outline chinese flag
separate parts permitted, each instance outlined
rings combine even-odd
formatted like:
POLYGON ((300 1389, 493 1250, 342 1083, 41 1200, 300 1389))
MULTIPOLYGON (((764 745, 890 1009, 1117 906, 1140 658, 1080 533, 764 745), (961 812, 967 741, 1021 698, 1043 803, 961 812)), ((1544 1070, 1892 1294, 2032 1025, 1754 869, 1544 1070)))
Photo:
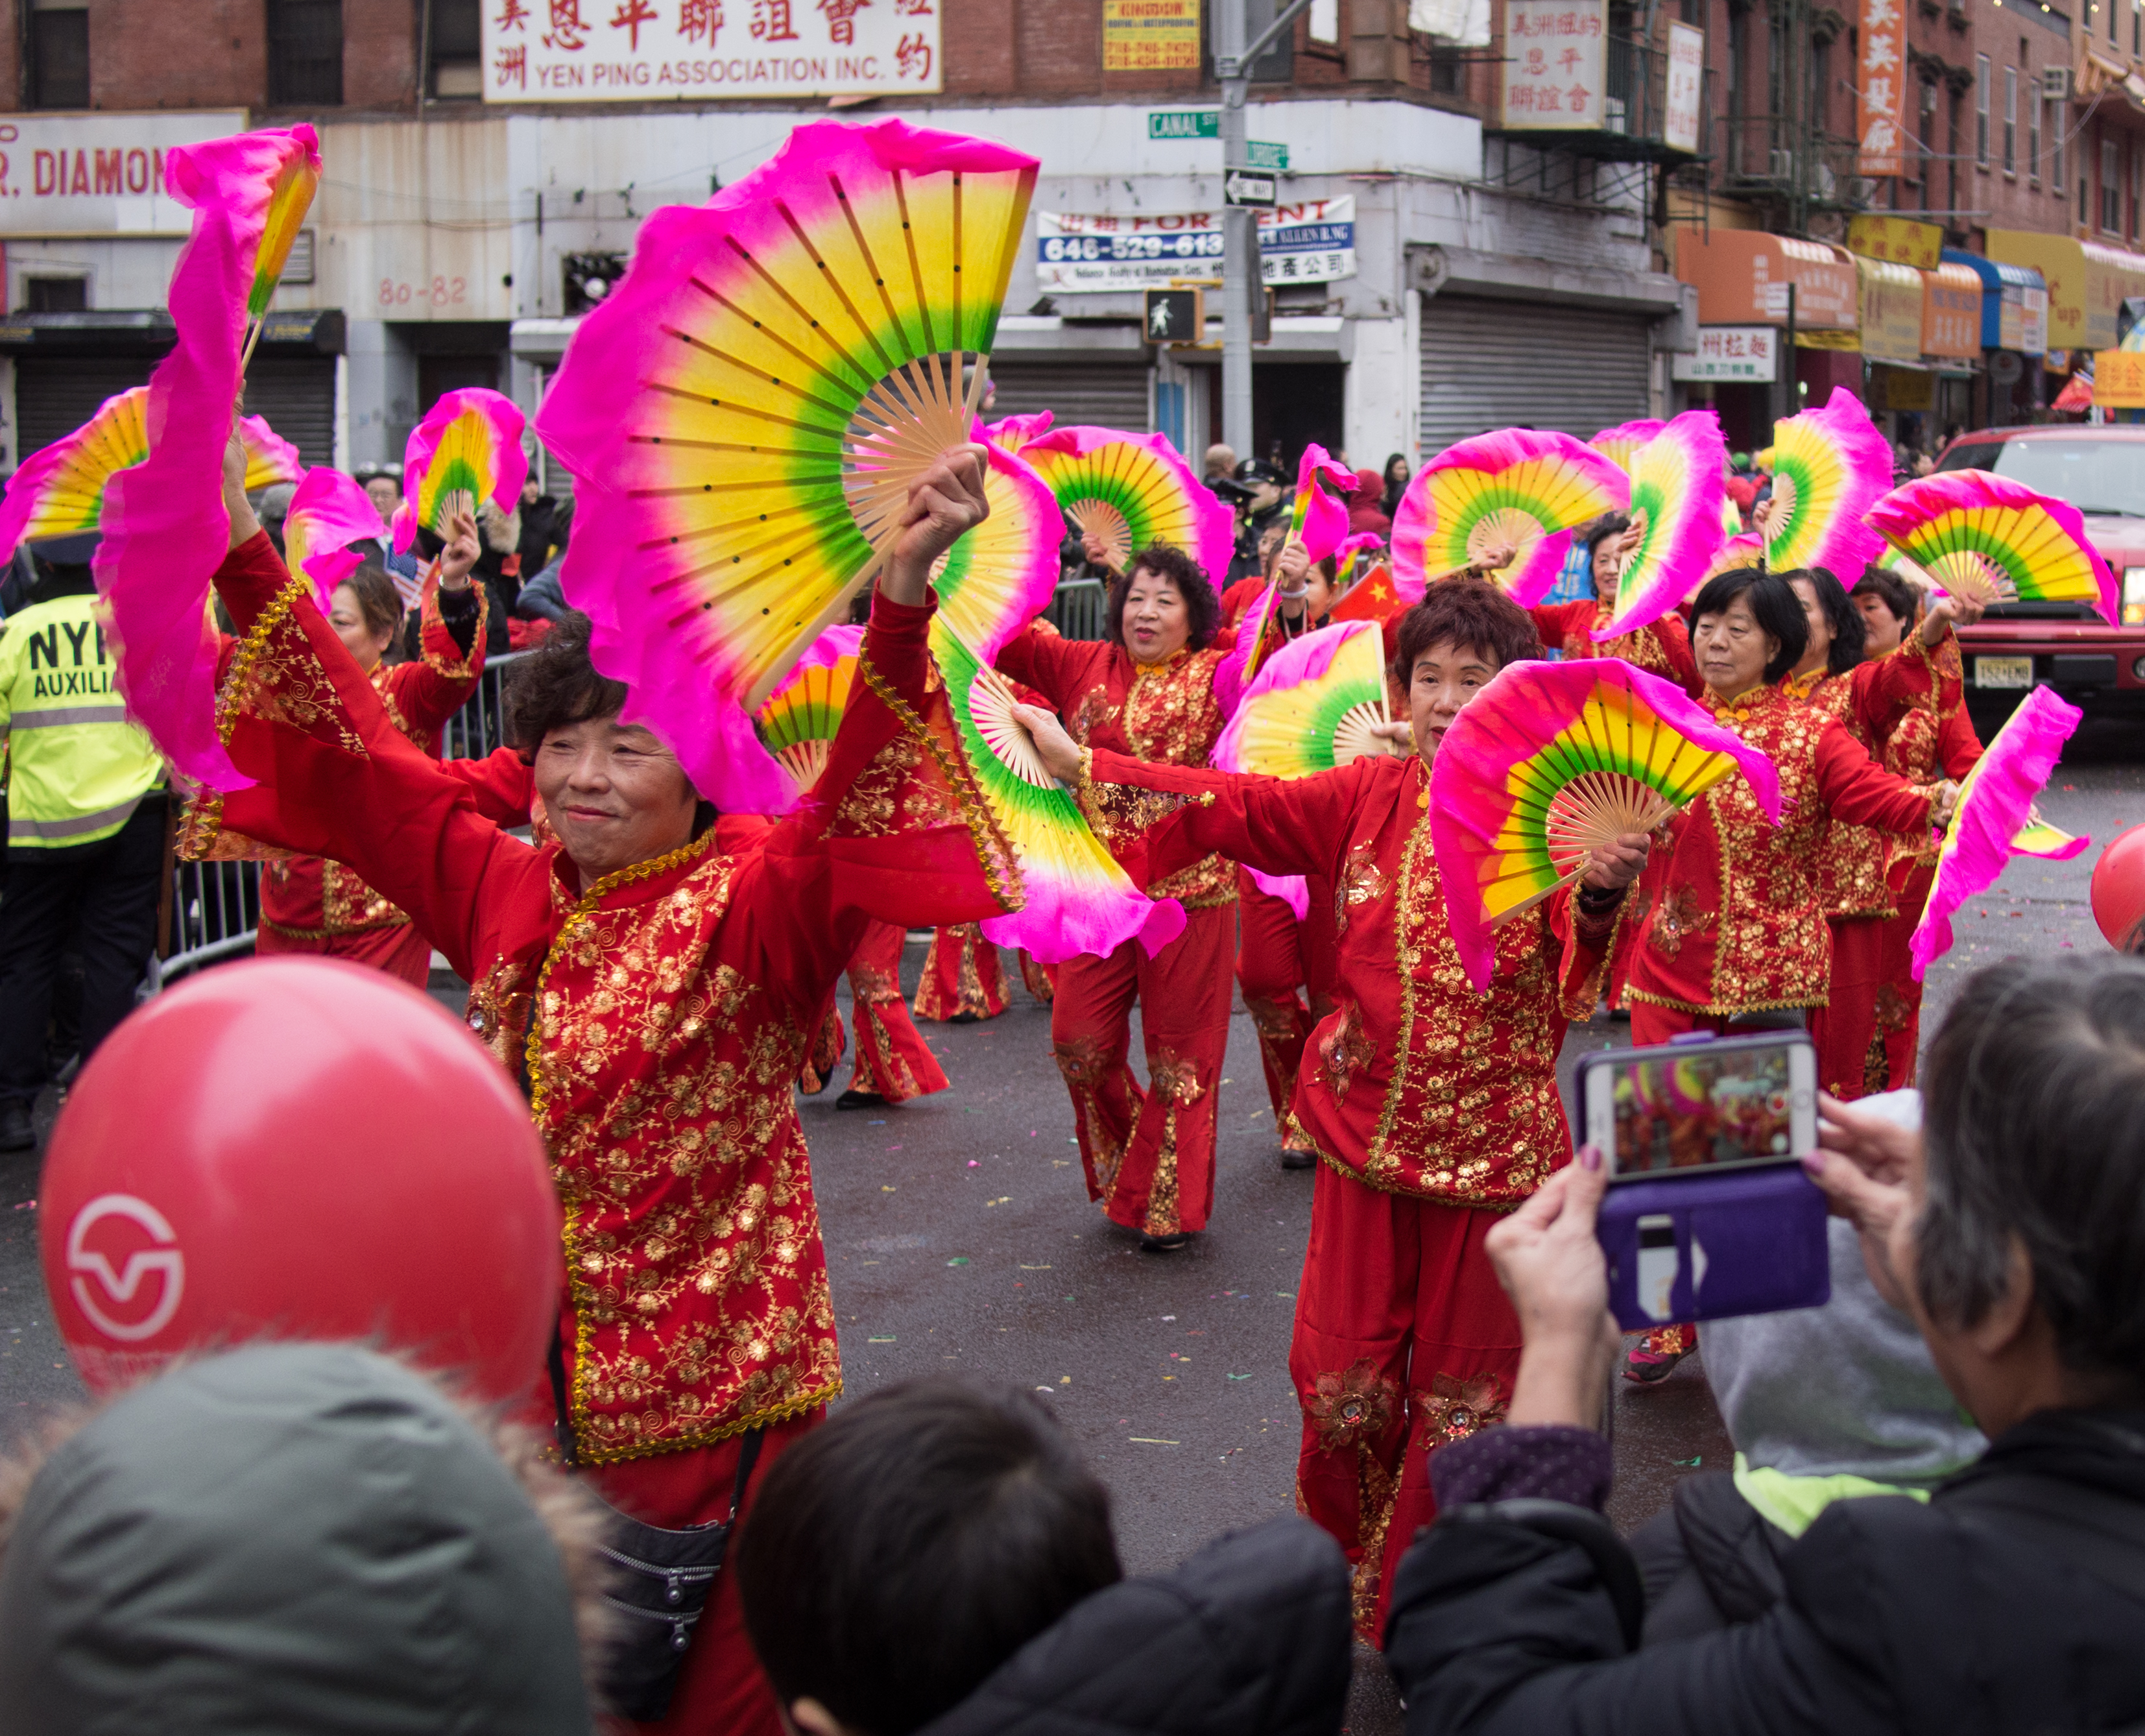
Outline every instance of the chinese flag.
POLYGON ((1381 623, 1405 606, 1392 581, 1388 566, 1382 562, 1372 567, 1366 576, 1355 584, 1329 611, 1329 621, 1363 621, 1381 623))

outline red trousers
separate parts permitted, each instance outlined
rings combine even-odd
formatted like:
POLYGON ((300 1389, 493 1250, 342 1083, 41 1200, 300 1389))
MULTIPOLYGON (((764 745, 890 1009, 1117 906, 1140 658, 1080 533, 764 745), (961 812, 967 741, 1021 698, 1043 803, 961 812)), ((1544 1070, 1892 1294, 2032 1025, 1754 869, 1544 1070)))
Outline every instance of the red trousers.
POLYGON ((1933 864, 1916 865, 1896 898, 1897 915, 1882 923, 1874 1024, 1876 1035, 1883 1040, 1888 1066, 1886 1090, 1904 1089, 1914 1084, 1918 1068, 1919 1025, 1924 985, 1913 975, 1909 940, 1924 910, 1933 879, 1933 864))
POLYGON ((915 1016, 936 1021, 949 1020, 962 1013, 983 1020, 1003 1013, 1007 1005, 998 948, 983 938, 978 923, 935 930, 913 1005, 915 1016))
POLYGON ((1023 948, 1018 954, 1023 985, 1033 999, 1041 1005, 1050 1005, 1054 998, 1059 965, 1038 960, 1023 948))
POLYGON ((432 947, 428 938, 411 922, 318 938, 302 938, 282 934, 263 923, 256 930, 256 955, 296 955, 336 958, 382 970, 422 990, 428 986, 432 947))
POLYGON ((1501 1419, 1509 1404, 1522 1342, 1519 1322, 1483 1250, 1483 1237, 1503 1215, 1381 1192, 1321 1162, 1316 1175, 1312 1219, 1290 1353, 1290 1371, 1304 1418, 1297 1482, 1297 1507, 1340 1542, 1355 1569, 1353 1613, 1358 1634, 1379 1644, 1395 1569, 1419 1529, 1436 1517, 1427 1458, 1437 1448, 1501 1419))
POLYGON ((1880 1001, 1884 997, 1885 920, 1873 918, 1828 919, 1832 938, 1832 965, 1828 1005, 1808 1010, 1808 1025, 1815 1049, 1819 1089, 1844 1101, 1889 1090, 1890 1062, 1881 1025, 1880 1001))
POLYGON ((1297 1071, 1308 1035, 1333 1006, 1324 985, 1331 974, 1319 968, 1332 949, 1330 926, 1311 918, 1299 921, 1286 900, 1259 890, 1247 870, 1238 869, 1240 928, 1235 975, 1258 1036, 1262 1065, 1278 1137, 1284 1146, 1309 1149, 1291 1115, 1297 1071))
POLYGON ((849 964, 847 974, 852 988, 856 1057, 850 1090, 876 1093, 892 1104, 946 1090, 949 1082, 912 1020, 900 989, 899 972, 906 931, 893 924, 873 921, 849 964))
POLYGON ((1217 1090, 1227 1042, 1236 913, 1233 904, 1188 911, 1187 930, 1152 960, 1132 940, 1106 957, 1082 955, 1059 966, 1052 1021, 1053 1052, 1070 1094, 1088 1189, 1112 1221, 1155 1236, 1204 1230, 1212 1211, 1217 1130, 1217 1090), (1129 1066, 1130 1015, 1136 1000, 1140 1006, 1150 1085, 1143 1090, 1129 1066))
MULTIPOLYGON (((719 1573, 685 1658, 669 1711, 660 1722, 610 1721, 606 1729, 672 1736, 783 1736, 776 1699, 747 1637, 733 1573, 719 1573)), ((590 1485, 606 1500, 643 1522, 673 1529, 720 1520, 729 1514, 742 1441, 734 1438, 712 1447, 587 1468, 590 1485)), ((824 1407, 767 1429, 739 1513, 749 1513, 754 1495, 779 1454, 826 1419, 824 1407)))

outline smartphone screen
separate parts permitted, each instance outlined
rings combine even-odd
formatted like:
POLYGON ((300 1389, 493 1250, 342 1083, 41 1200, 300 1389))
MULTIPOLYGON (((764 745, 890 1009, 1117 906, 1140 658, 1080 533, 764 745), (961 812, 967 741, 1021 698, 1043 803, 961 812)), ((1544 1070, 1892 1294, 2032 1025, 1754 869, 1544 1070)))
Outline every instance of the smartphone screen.
POLYGON ((1588 1138, 1609 1156, 1612 1179, 1628 1180, 1781 1162, 1801 1156, 1815 1147, 1814 1051, 1806 1035, 1797 1033, 1610 1052, 1587 1057, 1582 1070, 1588 1138))

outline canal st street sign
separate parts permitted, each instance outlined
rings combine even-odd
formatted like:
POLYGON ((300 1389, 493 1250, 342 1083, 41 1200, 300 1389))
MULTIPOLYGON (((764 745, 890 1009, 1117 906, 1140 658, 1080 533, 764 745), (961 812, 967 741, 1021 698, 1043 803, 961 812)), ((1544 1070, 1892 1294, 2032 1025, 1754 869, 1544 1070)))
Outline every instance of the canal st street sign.
MULTIPOLYGON (((1219 138, 1218 111, 1211 110, 1149 112, 1147 117, 1147 136, 1150 140, 1195 141, 1219 138)), ((1289 149, 1284 143, 1247 141, 1246 167, 1257 170, 1286 171, 1290 166, 1289 149)))

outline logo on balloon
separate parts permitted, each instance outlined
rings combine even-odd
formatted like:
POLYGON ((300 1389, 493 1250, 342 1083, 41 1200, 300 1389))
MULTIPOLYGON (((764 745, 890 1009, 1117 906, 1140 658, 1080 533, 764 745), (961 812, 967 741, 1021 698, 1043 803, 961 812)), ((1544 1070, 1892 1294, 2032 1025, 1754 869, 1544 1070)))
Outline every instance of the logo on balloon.
POLYGON ((155 1207, 136 1196, 117 1193, 101 1195, 85 1205, 74 1218, 67 1239, 67 1265, 74 1275, 70 1289, 77 1307, 100 1331, 120 1342, 132 1343, 151 1338, 169 1324, 178 1309, 184 1290, 185 1260, 168 1221, 155 1207), (84 1246, 92 1229, 107 1218, 123 1218, 147 1234, 155 1245, 128 1254, 117 1271, 105 1255, 84 1246), (158 1300, 147 1316, 131 1322, 112 1318, 92 1289, 91 1278, 111 1304, 129 1312, 152 1274, 158 1279, 158 1300))

